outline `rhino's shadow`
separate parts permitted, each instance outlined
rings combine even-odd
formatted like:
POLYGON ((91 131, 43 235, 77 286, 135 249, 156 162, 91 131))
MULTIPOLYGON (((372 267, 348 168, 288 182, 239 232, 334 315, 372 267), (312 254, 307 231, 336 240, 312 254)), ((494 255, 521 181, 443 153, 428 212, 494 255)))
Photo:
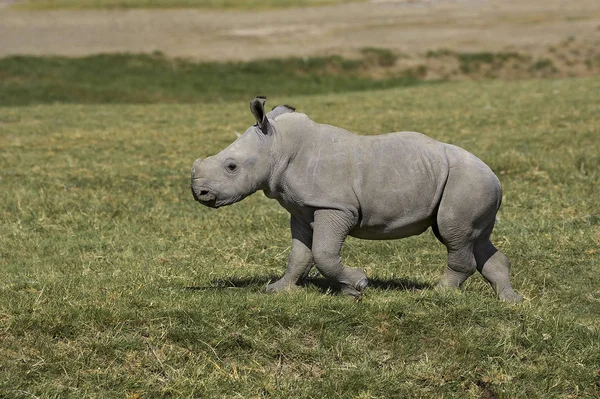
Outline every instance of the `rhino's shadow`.
POLYGON ((201 291, 206 290, 234 289, 239 288, 248 288, 258 290, 264 289, 268 283, 275 281, 280 277, 274 275, 260 275, 262 276, 242 277, 237 277, 214 279, 210 281, 209 285, 203 286, 188 286, 184 289, 201 291))
MULTIPOLYGON (((417 290, 430 289, 433 287, 429 283, 417 281, 413 279, 405 278, 392 278, 388 279, 380 278, 369 278, 367 290, 371 289, 404 291, 409 290, 417 290)), ((321 290, 324 293, 328 293, 337 294, 341 292, 342 286, 336 283, 319 276, 317 277, 307 279, 300 285, 305 286, 314 286, 321 290)))
MULTIPOLYGON (((264 290, 267 284, 278 280, 281 277, 277 275, 261 275, 263 276, 241 277, 236 277, 225 279, 216 279, 211 281, 209 285, 205 286, 189 286, 184 288, 190 290, 215 290, 226 289, 247 288, 252 289, 257 291, 264 290)), ((418 290, 431 289, 432 285, 428 283, 407 278, 369 278, 369 285, 367 289, 392 290, 404 291, 409 290, 418 290)), ((341 286, 320 276, 306 278, 300 285, 304 287, 315 287, 324 293, 328 293, 337 294, 341 292, 341 286)))

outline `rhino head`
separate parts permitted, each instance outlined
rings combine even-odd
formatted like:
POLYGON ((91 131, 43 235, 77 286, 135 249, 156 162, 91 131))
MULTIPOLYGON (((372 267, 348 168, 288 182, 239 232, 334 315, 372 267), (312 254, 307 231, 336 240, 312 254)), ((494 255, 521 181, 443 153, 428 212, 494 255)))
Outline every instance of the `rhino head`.
POLYGON ((194 199, 203 205, 214 208, 232 204, 241 200, 260 189, 265 189, 272 171, 274 157, 273 150, 274 137, 277 132, 272 120, 283 113, 295 111, 294 107, 284 106, 275 107, 270 113, 265 113, 264 106, 267 98, 263 96, 259 96, 250 102, 250 109, 256 120, 256 124, 249 128, 235 141, 219 153, 204 159, 198 158, 193 164, 191 172, 191 188, 194 199))

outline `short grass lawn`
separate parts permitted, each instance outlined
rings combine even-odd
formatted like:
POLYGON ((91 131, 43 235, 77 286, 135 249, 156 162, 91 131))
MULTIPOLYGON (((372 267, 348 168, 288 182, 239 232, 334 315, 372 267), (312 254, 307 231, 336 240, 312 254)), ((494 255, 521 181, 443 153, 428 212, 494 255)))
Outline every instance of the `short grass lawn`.
POLYGON ((600 78, 514 82, 451 83, 386 90, 311 95, 268 95, 268 106, 286 102, 320 122, 341 126, 364 135, 411 129, 466 148, 487 162, 502 180, 505 195, 492 241, 513 261, 513 287, 527 298, 518 306, 499 302, 479 274, 470 278, 461 291, 438 291, 433 288, 445 266, 445 249, 430 232, 400 241, 364 241, 348 238, 342 254, 347 265, 365 268, 373 283, 361 303, 335 293, 316 273, 301 291, 266 295, 265 285, 283 273, 290 244, 287 213, 260 192, 235 205, 214 211, 194 203, 189 187, 189 171, 195 158, 216 153, 254 122, 246 99, 190 104, 39 104, 0 108, 0 398, 593 398, 600 394, 600 78))

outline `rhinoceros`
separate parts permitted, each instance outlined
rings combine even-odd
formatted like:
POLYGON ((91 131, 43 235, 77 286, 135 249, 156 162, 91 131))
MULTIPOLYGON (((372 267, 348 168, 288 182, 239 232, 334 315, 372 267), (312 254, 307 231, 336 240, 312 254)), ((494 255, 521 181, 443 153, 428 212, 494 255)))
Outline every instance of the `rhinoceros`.
POLYGON ((369 283, 364 270, 345 266, 342 262, 340 252, 346 236, 372 240, 397 239, 424 233, 430 226, 438 240, 446 246, 448 255, 447 268, 438 286, 458 288, 477 269, 489 283, 501 300, 519 302, 523 298, 510 286, 510 262, 491 242, 490 238, 501 202, 502 190, 498 178, 487 165, 474 155, 459 147, 437 141, 418 132, 401 132, 367 136, 357 135, 341 128, 315 122, 291 106, 280 105, 265 113, 265 96, 258 96, 251 101, 249 108, 257 121, 231 144, 216 155, 194 161, 191 173, 191 187, 194 199, 206 207, 217 208, 235 203, 261 189, 268 198, 276 199, 290 214, 292 245, 284 277, 266 286, 268 292, 296 289, 314 265, 324 277, 340 285, 345 293, 360 297, 369 283))

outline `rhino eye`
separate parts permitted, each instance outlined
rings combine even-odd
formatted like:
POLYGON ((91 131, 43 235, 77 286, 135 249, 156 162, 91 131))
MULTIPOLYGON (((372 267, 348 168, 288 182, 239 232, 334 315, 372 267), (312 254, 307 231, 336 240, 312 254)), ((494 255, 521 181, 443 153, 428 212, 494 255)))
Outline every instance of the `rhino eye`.
POLYGON ((236 170, 237 169, 237 165, 234 163, 230 163, 227 165, 227 169, 232 172, 236 170))

